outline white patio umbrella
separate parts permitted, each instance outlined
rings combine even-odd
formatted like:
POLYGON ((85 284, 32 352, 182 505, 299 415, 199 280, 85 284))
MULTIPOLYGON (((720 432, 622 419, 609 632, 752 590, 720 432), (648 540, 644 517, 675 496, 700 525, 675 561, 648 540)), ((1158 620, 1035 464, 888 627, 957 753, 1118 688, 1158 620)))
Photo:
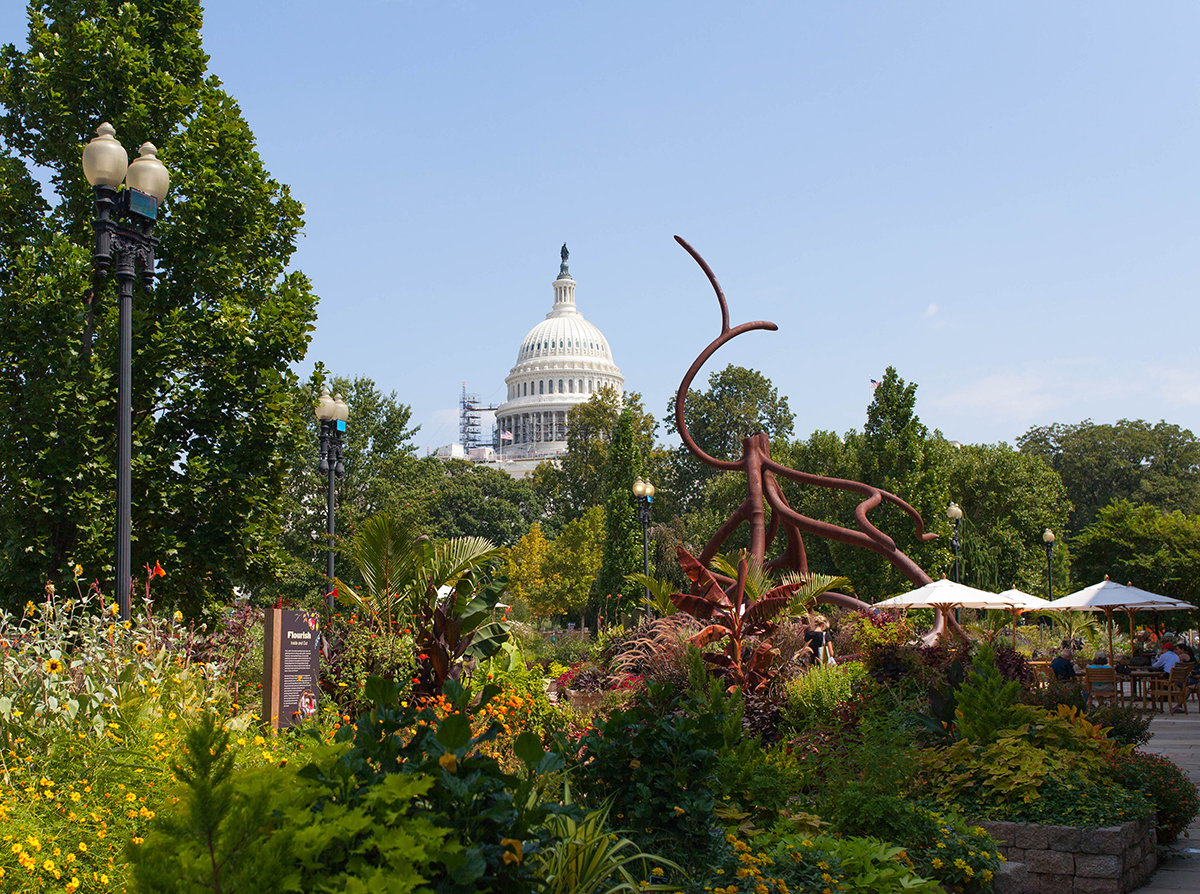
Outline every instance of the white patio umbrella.
POLYGON ((1106 575, 1105 580, 1051 602, 1048 608, 1054 610, 1100 611, 1105 613, 1107 622, 1110 660, 1112 656, 1112 614, 1114 610, 1125 610, 1130 616, 1132 640, 1132 616, 1134 611, 1158 611, 1191 610, 1197 608, 1190 603, 1157 594, 1135 587, 1111 581, 1106 575))
POLYGON ((1051 602, 1042 598, 1026 593, 1015 588, 1011 588, 996 595, 997 603, 989 608, 996 608, 1009 611, 1012 618, 1012 638, 1013 648, 1016 649, 1016 633, 1017 619, 1020 614, 1027 611, 1046 610, 1050 609, 1051 602))
POLYGON ((874 604, 875 608, 887 609, 896 608, 945 608, 949 607, 970 608, 980 608, 999 607, 996 594, 945 579, 941 579, 906 593, 898 595, 874 604))

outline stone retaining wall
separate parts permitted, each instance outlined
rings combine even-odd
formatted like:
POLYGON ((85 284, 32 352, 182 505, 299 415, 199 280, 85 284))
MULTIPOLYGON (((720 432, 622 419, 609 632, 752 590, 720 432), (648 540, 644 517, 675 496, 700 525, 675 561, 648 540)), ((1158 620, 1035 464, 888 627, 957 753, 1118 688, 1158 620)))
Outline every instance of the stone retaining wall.
POLYGON ((1114 827, 1094 829, 1007 822, 982 822, 978 823, 996 840, 1007 861, 1024 863, 1028 871, 1024 894, 1127 894, 1143 884, 1157 868, 1156 838, 1154 820, 1150 818, 1114 827))

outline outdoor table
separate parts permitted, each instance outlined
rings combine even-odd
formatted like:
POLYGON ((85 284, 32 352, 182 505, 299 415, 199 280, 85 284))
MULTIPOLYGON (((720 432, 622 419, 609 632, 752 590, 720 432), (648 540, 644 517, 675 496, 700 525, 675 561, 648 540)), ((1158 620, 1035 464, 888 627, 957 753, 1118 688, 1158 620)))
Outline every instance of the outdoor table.
MULTIPOLYGON (((1118 681, 1128 681, 1130 685, 1129 703, 1131 704, 1139 695, 1139 691, 1143 689, 1143 684, 1152 679, 1161 678, 1165 676, 1159 671, 1146 668, 1132 668, 1127 674, 1118 674, 1118 681)), ((1142 706, 1145 707, 1145 699, 1144 692, 1142 692, 1142 706)))

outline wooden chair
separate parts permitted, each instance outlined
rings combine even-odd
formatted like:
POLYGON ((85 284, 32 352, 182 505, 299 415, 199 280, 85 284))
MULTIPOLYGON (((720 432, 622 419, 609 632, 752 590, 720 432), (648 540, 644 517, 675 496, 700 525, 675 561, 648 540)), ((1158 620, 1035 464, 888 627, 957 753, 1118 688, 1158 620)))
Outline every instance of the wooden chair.
POLYGON ((1121 700, 1121 691, 1117 680, 1115 667, 1085 667, 1085 688, 1087 692, 1089 703, 1100 701, 1108 701, 1114 705, 1119 705, 1121 700))
POLYGON ((1051 681, 1055 679, 1054 673, 1050 667, 1050 661, 1037 660, 1028 662, 1034 675, 1034 686, 1039 689, 1044 689, 1048 687, 1051 681))
POLYGON ((1162 710, 1166 711, 1168 703, 1173 708, 1177 708, 1183 713, 1187 713, 1188 690, 1187 679, 1194 665, 1190 663, 1179 662, 1172 669, 1168 677, 1150 681, 1147 699, 1157 706, 1160 701, 1164 706, 1162 710))

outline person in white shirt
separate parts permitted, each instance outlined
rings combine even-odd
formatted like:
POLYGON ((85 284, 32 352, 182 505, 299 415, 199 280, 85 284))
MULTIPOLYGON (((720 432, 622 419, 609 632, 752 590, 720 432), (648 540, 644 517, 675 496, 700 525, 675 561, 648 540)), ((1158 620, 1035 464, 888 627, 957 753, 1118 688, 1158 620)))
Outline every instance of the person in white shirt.
POLYGON ((1180 661, 1179 656, 1175 653, 1173 642, 1167 641, 1160 642, 1160 654, 1150 667, 1151 670, 1158 670, 1169 675, 1173 667, 1180 661))

